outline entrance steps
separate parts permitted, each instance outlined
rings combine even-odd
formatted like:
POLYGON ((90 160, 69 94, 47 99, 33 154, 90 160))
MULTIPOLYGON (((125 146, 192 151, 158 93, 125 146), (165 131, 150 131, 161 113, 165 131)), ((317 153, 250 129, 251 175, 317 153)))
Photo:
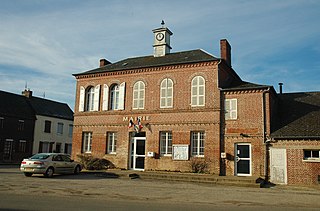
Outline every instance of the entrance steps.
POLYGON ((107 170, 106 173, 117 177, 130 179, 134 179, 139 178, 143 180, 159 180, 167 182, 173 181, 178 182, 184 182, 203 183, 208 184, 229 185, 234 186, 255 187, 262 187, 263 179, 256 177, 251 176, 247 177, 231 176, 221 176, 209 174, 188 173, 172 172, 150 171, 143 171, 121 170, 107 170))

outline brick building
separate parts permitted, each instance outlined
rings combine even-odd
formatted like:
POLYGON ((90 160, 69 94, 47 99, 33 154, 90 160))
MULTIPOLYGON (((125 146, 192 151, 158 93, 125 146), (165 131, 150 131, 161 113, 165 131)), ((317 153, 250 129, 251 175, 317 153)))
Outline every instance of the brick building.
POLYGON ((190 172, 196 162, 203 164, 209 173, 221 175, 268 177, 269 171, 269 153, 271 134, 274 130, 272 122, 276 121, 278 108, 278 95, 272 86, 253 84, 242 80, 233 69, 231 65, 231 47, 226 39, 220 41, 221 58, 217 58, 201 49, 188 51, 171 53, 170 38, 172 32, 167 28, 163 26, 154 30, 154 55, 126 59, 113 63, 101 58, 99 68, 80 73, 74 75, 77 80, 73 138, 73 156, 87 153, 110 160, 118 168, 138 170, 154 170, 190 172))

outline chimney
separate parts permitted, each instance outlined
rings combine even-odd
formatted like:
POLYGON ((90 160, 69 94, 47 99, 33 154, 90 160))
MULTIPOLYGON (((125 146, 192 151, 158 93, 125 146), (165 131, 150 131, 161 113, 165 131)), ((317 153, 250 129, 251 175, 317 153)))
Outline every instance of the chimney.
POLYGON ((220 40, 220 50, 221 58, 225 60, 227 64, 231 67, 231 47, 227 40, 228 39, 224 39, 220 40))
POLYGON ((282 86, 283 88, 283 83, 282 82, 278 83, 279 85, 279 93, 282 94, 283 93, 282 86))
POLYGON ((111 62, 105 59, 100 59, 100 67, 107 66, 105 65, 111 64, 111 62))
POLYGON ((22 91, 22 95, 28 98, 31 98, 32 96, 32 91, 29 90, 31 89, 24 89, 26 90, 22 91))

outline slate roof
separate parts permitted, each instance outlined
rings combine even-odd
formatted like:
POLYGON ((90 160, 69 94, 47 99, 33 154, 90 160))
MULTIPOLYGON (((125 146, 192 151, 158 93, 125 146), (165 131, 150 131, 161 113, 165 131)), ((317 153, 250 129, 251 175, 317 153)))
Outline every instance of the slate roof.
POLYGON ((40 115, 45 116, 58 118, 62 119, 73 120, 73 112, 67 104, 54 101, 46 99, 36 97, 32 96, 31 98, 26 98, 30 103, 35 112, 36 115, 40 115))
POLYGON ((271 137, 277 139, 295 139, 293 138, 300 139, 306 138, 309 139, 320 138, 320 92, 306 92, 302 93, 291 93, 279 94, 279 111, 278 115, 280 119, 276 125, 277 129, 271 134, 271 137))
POLYGON ((27 101, 25 96, 15 94, 2 91, 0 91, 0 116, 7 116, 19 118, 28 119, 35 119, 35 114, 28 101, 27 101))
POLYGON ((143 68, 163 66, 170 65, 184 64, 191 63, 203 62, 212 61, 218 61, 219 59, 204 51, 200 49, 188 51, 181 52, 171 53, 161 57, 154 57, 153 55, 140 57, 129 58, 113 63, 107 65, 100 68, 98 68, 81 73, 73 74, 74 76, 92 74, 97 73, 101 73, 111 71, 127 70, 132 69, 143 68))
POLYGON ((234 80, 228 87, 223 89, 224 91, 235 90, 239 90, 254 89, 269 88, 270 86, 270 88, 273 86, 266 85, 254 84, 254 83, 238 80, 234 80))
POLYGON ((7 116, 12 116, 20 118, 31 119, 35 119, 35 115, 41 115, 45 116, 58 118, 70 120, 73 120, 73 112, 67 104, 45 99, 32 96, 31 98, 26 97, 22 95, 13 94, 8 92, 0 91, 0 100, 1 98, 0 107, 0 115, 7 116))

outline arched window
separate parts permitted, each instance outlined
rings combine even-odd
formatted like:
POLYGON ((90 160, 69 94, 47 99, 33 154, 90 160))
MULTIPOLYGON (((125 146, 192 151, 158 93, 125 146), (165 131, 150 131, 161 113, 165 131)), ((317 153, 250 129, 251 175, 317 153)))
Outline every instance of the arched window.
POLYGON ((197 76, 193 78, 191 84, 191 105, 194 106, 204 106, 205 104, 205 81, 203 77, 201 76, 197 76))
POLYGON ((161 82, 160 91, 160 108, 172 108, 173 106, 173 81, 171 79, 167 78, 161 82))
POLYGON ((110 94, 110 109, 113 110, 118 110, 119 108, 119 92, 120 94, 119 89, 120 91, 119 86, 120 85, 116 84, 112 86, 111 85, 110 94))
POLYGON ((87 111, 93 111, 94 109, 94 99, 95 91, 93 86, 91 86, 87 88, 85 98, 86 96, 86 100, 85 109, 87 111))
POLYGON ((144 109, 145 90, 145 84, 141 81, 139 81, 135 83, 133 87, 133 109, 144 109))

